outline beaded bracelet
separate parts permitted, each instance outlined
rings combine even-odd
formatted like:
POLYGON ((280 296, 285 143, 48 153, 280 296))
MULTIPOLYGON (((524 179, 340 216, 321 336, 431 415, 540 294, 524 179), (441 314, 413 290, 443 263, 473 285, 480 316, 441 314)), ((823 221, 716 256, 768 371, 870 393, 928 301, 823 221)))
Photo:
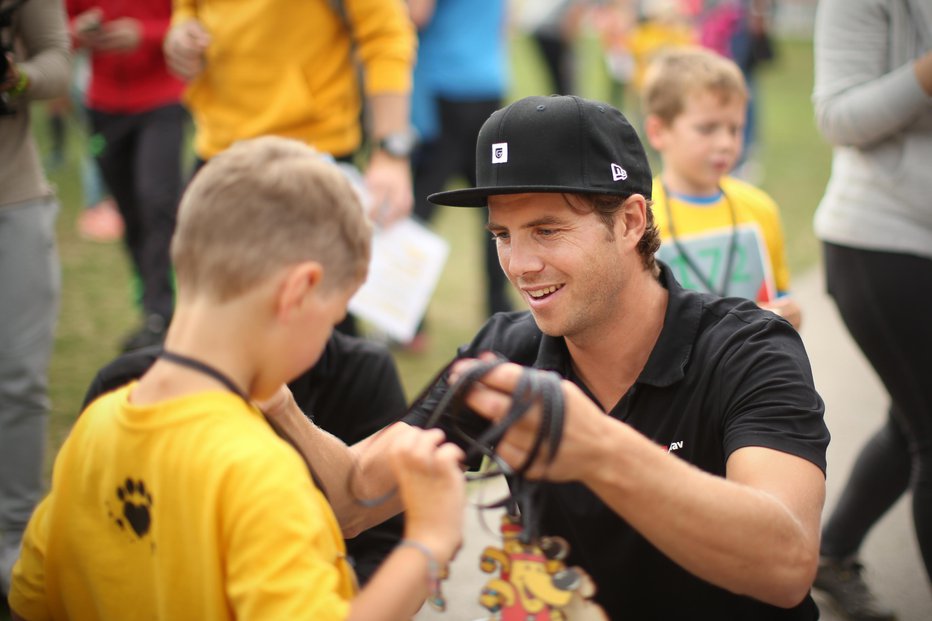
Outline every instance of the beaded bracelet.
POLYGON ((18 75, 19 75, 17 82, 8 90, 8 94, 12 97, 17 97, 23 94, 27 89, 29 80, 25 72, 20 71, 18 75))
POLYGON ((426 557, 428 564, 428 577, 429 591, 427 599, 428 603, 435 609, 442 612, 446 610, 446 601, 441 590, 441 581, 447 577, 448 573, 448 569, 445 565, 441 566, 430 549, 424 544, 418 541, 409 539, 403 539, 398 543, 398 547, 410 547, 419 551, 426 557))

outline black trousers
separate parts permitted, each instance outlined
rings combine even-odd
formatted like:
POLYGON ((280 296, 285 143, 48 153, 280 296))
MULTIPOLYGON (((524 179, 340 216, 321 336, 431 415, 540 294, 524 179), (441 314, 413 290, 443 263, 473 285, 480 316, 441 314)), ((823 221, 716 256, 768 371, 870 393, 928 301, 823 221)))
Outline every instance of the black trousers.
POLYGON ((829 556, 843 556, 856 553, 870 528, 908 488, 913 492, 913 518, 923 560, 928 574, 932 579, 932 380, 932 259, 904 254, 858 249, 825 243, 824 254, 828 288, 849 331, 889 393, 891 401, 888 421, 868 442, 860 452, 850 477, 834 511, 823 526, 822 553, 829 556))
MULTIPOLYGON (((444 190, 449 181, 458 176, 465 178, 472 187, 476 185, 475 160, 475 147, 480 127, 490 115, 502 105, 499 99, 463 102, 456 102, 442 99, 438 100, 442 133, 435 139, 421 145, 413 160, 414 176, 415 215, 429 223, 432 219, 437 207, 427 201, 427 196, 444 190)), ((499 264, 495 243, 485 228, 487 209, 477 209, 477 228, 482 234, 486 282, 487 314, 509 311, 512 307, 507 294, 508 282, 499 264)))
POLYGON ((102 175, 117 205, 125 224, 125 244, 142 286, 141 305, 146 315, 156 314, 170 320, 174 304, 169 247, 175 225, 177 209, 182 187, 181 157, 183 132, 187 114, 180 104, 171 104, 145 112, 133 114, 113 114, 90 109, 93 132, 102 139, 102 147, 97 157, 102 175))

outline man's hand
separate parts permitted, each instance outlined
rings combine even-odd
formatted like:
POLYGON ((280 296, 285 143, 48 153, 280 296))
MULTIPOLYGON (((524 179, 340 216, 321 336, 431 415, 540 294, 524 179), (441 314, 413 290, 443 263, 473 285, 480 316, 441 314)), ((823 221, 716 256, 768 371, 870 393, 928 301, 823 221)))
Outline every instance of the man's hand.
POLYGON ((6 92, 15 86, 19 80, 19 73, 15 63, 12 53, 6 53, 6 57, 8 68, 6 75, 0 77, 0 92, 6 92))
POLYGON ((266 417, 270 423, 279 433, 283 433, 285 430, 284 422, 289 414, 300 414, 303 418, 303 413, 297 404, 287 384, 283 384, 272 396, 256 404, 266 417))
POLYGON ((408 159, 398 158, 376 151, 371 157, 364 176, 366 187, 370 200, 368 208, 370 217, 378 226, 387 227, 411 214, 413 204, 413 197, 410 164, 408 159))
MULTIPOLYGON (((541 478, 553 481, 584 481, 599 464, 593 460, 592 441, 605 437, 603 426, 609 418, 572 382, 560 380, 564 401, 563 433, 556 454, 551 458, 545 446, 541 447, 535 462, 524 475, 530 479, 541 478)), ((472 387, 465 400, 470 408, 483 417, 495 423, 505 417, 512 404, 512 392, 516 389, 522 373, 549 373, 506 362, 496 367, 472 387)), ((539 404, 534 406, 509 428, 496 448, 496 453, 513 468, 522 467, 535 444, 541 419, 539 404)), ((465 372, 475 361, 462 359, 454 366, 453 379, 465 372)))
POLYGON ((205 68, 205 54, 211 40, 210 35, 199 21, 194 18, 180 23, 171 28, 166 37, 163 46, 168 68, 176 76, 186 81, 190 81, 199 75, 205 68))

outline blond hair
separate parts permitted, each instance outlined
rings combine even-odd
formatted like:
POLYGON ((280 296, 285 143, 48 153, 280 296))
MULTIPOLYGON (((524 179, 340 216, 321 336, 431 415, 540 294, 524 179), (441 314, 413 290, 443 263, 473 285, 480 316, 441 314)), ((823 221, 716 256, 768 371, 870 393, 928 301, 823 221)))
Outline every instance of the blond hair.
POLYGON ((365 276, 370 252, 371 229, 357 195, 345 175, 333 164, 309 147, 297 141, 278 137, 263 137, 237 143, 213 158, 199 171, 185 192, 180 205, 171 251, 180 291, 208 295, 221 302, 234 298, 265 280, 277 270, 299 262, 311 260, 321 263, 324 269, 323 291, 359 284, 365 276))
POLYGON ((728 102, 735 98, 746 102, 749 94, 746 82, 740 69, 733 61, 705 48, 690 46, 682 46, 665 51, 652 60, 646 72, 642 93, 642 106, 646 115, 655 115, 669 125, 684 109, 688 98, 698 93, 706 92, 718 96, 722 102, 728 102))

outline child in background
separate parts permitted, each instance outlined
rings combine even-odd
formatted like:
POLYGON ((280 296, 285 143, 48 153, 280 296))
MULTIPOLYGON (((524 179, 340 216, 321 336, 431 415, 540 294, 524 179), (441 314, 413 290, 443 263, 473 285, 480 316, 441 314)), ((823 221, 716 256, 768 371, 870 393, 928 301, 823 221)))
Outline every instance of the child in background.
POLYGON ((646 136, 662 160, 662 171, 653 182, 653 212, 664 242, 657 256, 669 264, 684 287, 709 291, 718 295, 745 297, 785 318, 798 329, 802 320, 799 306, 789 294, 789 272, 787 268, 779 209, 773 200, 761 190, 729 175, 742 151, 748 92, 743 75, 734 62, 704 48, 688 47, 668 51, 654 60, 646 73, 643 95, 646 136))
POLYGON ((348 300, 365 278, 372 234, 349 180, 307 146, 284 138, 266 137, 239 143, 210 160, 186 189, 171 250, 179 289, 177 309, 160 356, 142 378, 95 400, 81 415, 56 459, 51 490, 30 520, 9 598, 14 619, 250 619, 381 620, 411 618, 460 544, 465 485, 459 465, 463 452, 442 440, 442 432, 404 426, 393 438, 391 464, 406 511, 406 537, 358 595, 337 521, 312 472, 290 445, 276 435, 253 401, 280 398, 282 385, 317 361, 334 326, 344 317, 348 300))

